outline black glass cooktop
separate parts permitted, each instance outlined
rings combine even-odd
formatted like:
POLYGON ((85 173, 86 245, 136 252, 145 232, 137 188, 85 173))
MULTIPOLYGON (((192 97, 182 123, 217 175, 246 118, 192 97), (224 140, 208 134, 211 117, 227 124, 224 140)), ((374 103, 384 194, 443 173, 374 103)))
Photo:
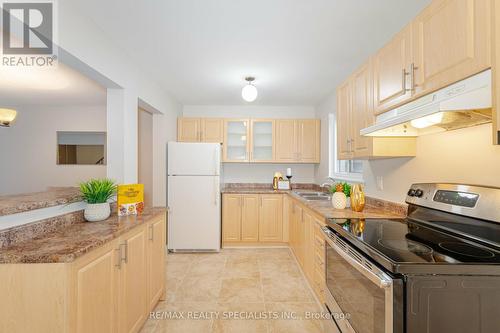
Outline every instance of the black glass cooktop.
POLYGON ((500 264, 500 249, 490 246, 486 246, 472 241, 466 237, 461 237, 456 234, 438 230, 423 223, 410 219, 330 219, 329 227, 352 242, 355 246, 362 247, 376 253, 380 254, 394 263, 448 263, 453 264, 460 263, 475 264, 500 264))

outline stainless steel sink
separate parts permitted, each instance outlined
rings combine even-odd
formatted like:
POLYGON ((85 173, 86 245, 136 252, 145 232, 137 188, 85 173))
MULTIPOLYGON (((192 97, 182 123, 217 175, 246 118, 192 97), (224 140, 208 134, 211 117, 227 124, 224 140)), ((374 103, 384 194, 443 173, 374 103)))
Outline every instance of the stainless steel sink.
POLYGON ((307 196, 328 196, 328 194, 323 192, 312 192, 314 191, 307 192, 303 192, 297 191, 296 194, 302 197, 307 196))
POLYGON ((303 196, 301 197, 308 201, 328 201, 332 199, 328 196, 324 195, 319 195, 315 196, 303 196))

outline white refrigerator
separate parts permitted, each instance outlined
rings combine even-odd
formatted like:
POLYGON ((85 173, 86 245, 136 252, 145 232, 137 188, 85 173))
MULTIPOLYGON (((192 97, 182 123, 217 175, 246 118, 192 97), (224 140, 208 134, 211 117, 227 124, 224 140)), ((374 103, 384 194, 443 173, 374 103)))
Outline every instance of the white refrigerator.
POLYGON ((212 143, 193 143, 169 142, 167 148, 167 199, 169 212, 168 225, 168 249, 172 251, 197 252, 220 251, 221 243, 221 205, 220 184, 221 162, 221 149, 220 144, 212 143))

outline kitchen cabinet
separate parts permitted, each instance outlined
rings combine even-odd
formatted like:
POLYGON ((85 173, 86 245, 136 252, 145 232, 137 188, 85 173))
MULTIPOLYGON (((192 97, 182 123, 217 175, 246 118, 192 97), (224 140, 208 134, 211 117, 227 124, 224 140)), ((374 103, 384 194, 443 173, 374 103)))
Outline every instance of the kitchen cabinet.
POLYGON ((254 243, 283 243, 283 198, 281 194, 223 194, 222 208, 223 212, 222 219, 222 224, 223 244, 228 245, 232 245, 254 243))
POLYGON ((180 142, 200 142, 201 138, 200 134, 201 132, 201 122, 199 118, 178 118, 177 129, 177 140, 180 142))
POLYGON ((223 156, 223 162, 250 162, 249 143, 249 136, 250 132, 249 125, 249 119, 226 119, 224 122, 224 133, 223 156))
POLYGON ((276 195, 272 194, 268 195, 261 194, 260 197, 259 226, 259 240, 262 242, 278 242, 283 240, 283 199, 281 195, 276 195))
POLYGON ((309 283, 320 301, 324 302, 325 278, 325 250, 324 239, 321 227, 325 225, 324 218, 315 213, 295 199, 292 199, 291 205, 289 245, 293 252, 309 283))
POLYGON ((246 194, 248 195, 242 195, 241 199, 242 203, 241 222, 241 241, 245 242, 255 242, 259 241, 259 200, 259 195, 246 194))
POLYGON ((120 263, 121 258, 115 247, 107 245, 104 250, 90 255, 78 264, 75 268, 76 306, 75 305, 76 325, 76 332, 118 332, 116 308, 118 304, 118 287, 120 271, 117 267, 120 263))
POLYGON ((319 163, 320 159, 320 121, 316 119, 299 120, 295 119, 280 119, 276 121, 276 162, 283 162, 306 163, 319 163))
POLYGON ((366 159, 386 157, 404 157, 415 156, 416 152, 416 138, 408 137, 367 137, 360 135, 360 130, 373 124, 375 120, 373 109, 372 62, 369 61, 357 70, 342 84, 337 88, 337 147, 338 153, 337 157, 339 160, 360 159, 366 159))
POLYGON ((148 309, 153 309, 157 303, 163 296, 165 280, 165 272, 164 268, 165 256, 166 232, 166 224, 162 219, 158 219, 151 222, 148 227, 148 238, 146 248, 147 252, 148 276, 148 309))
POLYGON ((178 118, 178 128, 177 141, 182 142, 198 142, 221 143, 223 142, 223 127, 224 123, 222 119, 214 118, 178 118))
POLYGON ((236 242, 241 240, 241 232, 242 202, 242 196, 238 194, 223 194, 222 207, 222 226, 223 242, 236 242))
POLYGON ((273 162, 275 159, 275 121, 271 119, 251 119, 250 122, 251 141, 250 144, 250 162, 273 162))
POLYGON ((163 297, 165 290, 164 270, 165 232, 166 227, 165 216, 158 216, 146 222, 133 227, 125 234, 90 251, 71 262, 65 263, 3 264, 0 267, 0 291, 4 297, 0 305, 0 332, 75 332, 79 333, 108 332, 138 332, 159 299, 163 297), (156 301, 150 302, 153 297, 156 301))
POLYGON ((415 94, 420 95, 426 94, 478 73, 491 67, 491 2, 483 0, 435 0, 422 11, 413 22, 413 60, 415 71, 415 94))
POLYGON ((379 114, 399 104, 408 100, 412 97, 412 92, 409 85, 409 78, 410 74, 408 71, 412 63, 412 25, 410 24, 400 32, 387 44, 374 55, 373 60, 374 108, 375 114, 379 114))
POLYGON ((224 123, 223 119, 211 118, 201 118, 201 142, 214 143, 223 143, 224 137, 223 130, 224 132, 224 123))
POLYGON ((497 1, 492 1, 492 23, 493 29, 491 38, 492 42, 492 82, 493 116, 492 118, 493 122, 492 131, 494 144, 500 144, 500 43, 496 42, 500 40, 500 3, 497 1))
POLYGON ((297 139, 298 147, 298 162, 305 163, 320 163, 320 121, 315 119, 309 119, 307 120, 298 120, 298 135, 297 139))
POLYGON ((119 310, 120 332, 138 332, 147 317, 147 303, 146 254, 146 234, 144 226, 137 228, 123 237, 120 243, 120 250, 123 252, 121 260, 119 310))
POLYGON ((293 162, 297 160, 297 134, 296 121, 292 119, 280 119, 276 121, 276 160, 279 162, 293 162))
POLYGON ((354 156, 351 146, 351 141, 353 137, 352 124, 351 117, 352 113, 350 80, 347 80, 337 88, 337 113, 336 117, 337 151, 337 157, 339 160, 352 159, 354 156))

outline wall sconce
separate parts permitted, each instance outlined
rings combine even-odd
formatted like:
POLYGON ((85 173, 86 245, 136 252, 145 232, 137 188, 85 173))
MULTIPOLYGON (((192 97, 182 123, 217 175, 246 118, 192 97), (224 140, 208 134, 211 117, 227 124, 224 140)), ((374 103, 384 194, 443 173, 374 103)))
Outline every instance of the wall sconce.
POLYGON ((10 126, 13 122, 15 119, 17 115, 17 111, 12 109, 0 108, 0 126, 3 127, 10 127, 10 126))

